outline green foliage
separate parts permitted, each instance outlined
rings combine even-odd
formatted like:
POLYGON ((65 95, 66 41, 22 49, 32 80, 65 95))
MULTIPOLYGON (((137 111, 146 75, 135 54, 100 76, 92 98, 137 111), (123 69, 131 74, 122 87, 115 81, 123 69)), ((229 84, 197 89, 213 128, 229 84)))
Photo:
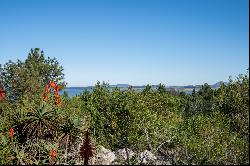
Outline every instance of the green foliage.
POLYGON ((224 85, 216 91, 216 106, 218 110, 219 110, 231 119, 230 124, 232 130, 238 133, 247 140, 249 140, 249 80, 248 73, 244 75, 239 75, 235 81, 231 79, 229 80, 229 84, 226 86, 224 85))
POLYGON ((198 93, 193 92, 192 95, 184 95, 182 100, 184 107, 184 114, 185 120, 181 128, 179 139, 182 143, 183 151, 187 152, 181 155, 185 157, 181 159, 182 163, 209 164, 245 164, 249 163, 248 151, 249 139, 249 78, 247 74, 241 75, 234 82, 231 78, 228 85, 222 85, 218 90, 212 90, 209 86, 205 84, 198 93))
POLYGON ((192 116, 196 114, 205 113, 210 113, 214 106, 214 91, 206 82, 197 93, 195 90, 193 90, 192 95, 183 95, 183 101, 185 109, 184 110, 185 117, 188 116, 192 116))
POLYGON ((157 89, 159 92, 159 93, 163 93, 166 92, 165 85, 160 83, 157 89))
POLYGON ((221 164, 246 164, 248 161, 248 149, 247 142, 241 139, 238 134, 230 131, 229 122, 230 120, 221 113, 219 112, 214 112, 208 115, 203 114, 195 115, 187 119, 182 126, 180 130, 180 141, 185 149, 186 153, 182 154, 181 159, 179 164, 206 164, 221 164))
POLYGON ((85 103, 83 109, 90 113, 91 117, 91 130, 98 143, 102 145, 113 149, 126 147, 126 145, 135 150, 142 150, 148 147, 155 151, 160 143, 166 139, 171 139, 174 137, 178 124, 181 119, 178 109, 180 106, 180 100, 168 94, 161 91, 154 92, 145 90, 141 94, 131 89, 124 91, 117 89, 112 90, 112 92, 108 90, 108 85, 104 83, 105 84, 100 85, 99 81, 91 93, 86 93, 82 95, 82 102, 85 103))
POLYGON ((50 109, 47 105, 42 105, 41 108, 40 108, 27 112, 27 117, 26 115, 23 131, 28 134, 28 137, 37 139, 38 138, 51 136, 53 135, 53 132, 56 126, 55 124, 56 120, 55 118, 56 116, 55 111, 50 109))
POLYGON ((62 73, 63 69, 55 58, 51 59, 52 58, 45 58, 44 53, 37 48, 33 50, 32 48, 26 60, 23 63, 20 59, 15 63, 10 61, 3 65, 3 67, 0 66, 0 81, 3 85, 5 90, 7 93, 7 97, 11 100, 16 100, 24 95, 28 95, 31 100, 37 99, 43 91, 44 85, 49 83, 48 82, 52 80, 56 82, 62 81, 64 74, 62 73))
MULTIPOLYGON (((122 148, 129 148, 138 154, 147 149, 154 153, 164 155, 174 164, 249 164, 248 150, 249 140, 249 74, 241 75, 235 80, 230 79, 228 85, 223 85, 218 89, 214 90, 208 84, 204 84, 198 92, 194 90, 192 94, 177 94, 166 90, 164 85, 160 84, 157 90, 153 90, 149 84, 142 92, 134 90, 132 86, 126 90, 115 88, 111 90, 108 84, 98 82, 91 92, 86 91, 77 96, 70 98, 66 92, 60 96, 62 105, 58 107, 55 103, 54 94, 48 93, 48 101, 43 101, 42 95, 44 87, 51 80, 58 82, 63 80, 62 68, 55 59, 45 59, 42 51, 36 49, 31 51, 25 62, 18 61, 17 63, 10 62, 5 64, 0 70, 0 80, 7 92, 8 99, 0 102, 0 164, 53 164, 58 163, 75 164, 79 157, 78 147, 86 130, 90 131, 92 141, 96 147, 101 146, 115 150, 122 148), (49 154, 52 148, 57 152, 53 162, 49 154), (9 128, 14 128, 14 139, 9 138, 9 128)), ((125 163, 135 164, 134 159, 125 163)))
POLYGON ((10 145, 8 141, 8 139, 4 134, 0 133, 0 164, 2 165, 13 164, 12 159, 12 150, 10 145))
POLYGON ((148 83, 145 88, 143 90, 143 94, 147 94, 146 93, 151 91, 152 89, 152 88, 148 83))

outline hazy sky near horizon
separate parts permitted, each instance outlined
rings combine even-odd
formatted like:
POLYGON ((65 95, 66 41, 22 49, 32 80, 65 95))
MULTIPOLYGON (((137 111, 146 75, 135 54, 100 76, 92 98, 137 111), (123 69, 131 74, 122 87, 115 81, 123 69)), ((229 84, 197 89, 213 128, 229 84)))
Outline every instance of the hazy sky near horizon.
POLYGON ((242 73, 246 73, 249 63, 249 0, 243 0, 117 0, 11 0, 0 0, 0 64, 4 64, 9 60, 15 61, 19 59, 24 60, 31 48, 39 48, 44 50, 46 56, 55 57, 64 68, 65 80, 69 86, 86 86, 93 85, 98 81, 105 81, 111 84, 118 84, 125 83, 133 85, 158 84, 163 83, 167 85, 177 85, 202 84, 206 82, 212 84, 221 81, 227 81, 230 75, 234 77, 242 73))

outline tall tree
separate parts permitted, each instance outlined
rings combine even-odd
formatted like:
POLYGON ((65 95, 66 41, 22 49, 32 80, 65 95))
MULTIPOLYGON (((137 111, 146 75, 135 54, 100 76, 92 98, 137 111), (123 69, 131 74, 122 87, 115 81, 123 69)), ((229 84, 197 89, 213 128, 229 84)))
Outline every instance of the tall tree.
POLYGON ((39 95, 42 93, 44 85, 49 83, 47 82, 52 81, 57 83, 61 82, 62 84, 66 84, 62 80, 64 79, 63 68, 59 64, 59 63, 55 58, 51 59, 50 57, 46 58, 45 59, 44 52, 37 48, 33 49, 32 48, 27 58, 23 63, 20 59, 16 63, 11 61, 11 60, 2 66, 0 66, 0 81, 3 85, 6 92, 7 99, 12 100, 17 100, 21 98, 25 94, 30 97, 34 97, 34 94, 39 95))
POLYGON ((157 91, 161 93, 167 92, 166 91, 165 85, 160 83, 158 86, 157 91))

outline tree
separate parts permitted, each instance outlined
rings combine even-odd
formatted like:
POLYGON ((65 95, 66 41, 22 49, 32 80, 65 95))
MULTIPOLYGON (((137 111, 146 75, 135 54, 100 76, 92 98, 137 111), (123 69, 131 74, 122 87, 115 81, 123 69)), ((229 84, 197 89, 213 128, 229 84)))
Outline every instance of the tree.
MULTIPOLYGON (((6 92, 7 99, 12 100, 17 100, 21 98, 25 93, 31 98, 41 94, 43 90, 44 85, 51 81, 58 83, 63 80, 64 74, 62 73, 63 69, 55 58, 51 59, 50 57, 46 58, 45 59, 44 52, 37 48, 33 49, 32 48, 27 58, 23 63, 20 59, 15 63, 11 61, 7 62, 4 66, 0 66, 0 81, 3 85, 6 92)), ((64 82, 61 83, 65 84, 64 82)))
POLYGON ((152 88, 148 83, 145 88, 143 90, 143 94, 147 94, 146 93, 151 91, 152 88))
POLYGON ((160 83, 157 90, 158 92, 162 93, 166 92, 166 90, 165 85, 160 83))
POLYGON ((192 93, 192 97, 195 97, 196 96, 196 92, 194 87, 192 93))
POLYGON ((247 72, 246 74, 242 74, 238 76, 236 80, 231 80, 233 79, 229 78, 229 82, 226 86, 224 85, 219 88, 216 92, 216 108, 222 112, 230 118, 230 123, 232 131, 236 131, 238 133, 247 140, 249 140, 249 75, 247 72))
POLYGON ((214 101, 214 91, 211 87, 211 86, 206 83, 203 86, 202 84, 202 88, 198 91, 198 93, 200 96, 202 100, 202 105, 200 106, 203 112, 210 112, 212 109, 214 101))

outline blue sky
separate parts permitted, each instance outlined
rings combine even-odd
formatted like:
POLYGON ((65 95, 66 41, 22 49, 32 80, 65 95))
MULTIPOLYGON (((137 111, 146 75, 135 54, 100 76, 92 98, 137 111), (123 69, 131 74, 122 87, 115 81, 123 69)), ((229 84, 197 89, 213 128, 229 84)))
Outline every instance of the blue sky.
POLYGON ((5 64, 10 58, 13 62, 19 59, 24 60, 31 48, 37 47, 44 50, 46 56, 55 57, 64 68, 65 80, 69 86, 83 86, 94 85, 97 80, 107 82, 111 84, 126 83, 133 85, 158 84, 163 83, 167 85, 177 85, 202 84, 206 82, 212 84, 218 81, 227 81, 230 75, 234 77, 247 71, 249 58, 249 5, 247 0, 125 0, 29 0, 0 0, 0 64, 5 64))

